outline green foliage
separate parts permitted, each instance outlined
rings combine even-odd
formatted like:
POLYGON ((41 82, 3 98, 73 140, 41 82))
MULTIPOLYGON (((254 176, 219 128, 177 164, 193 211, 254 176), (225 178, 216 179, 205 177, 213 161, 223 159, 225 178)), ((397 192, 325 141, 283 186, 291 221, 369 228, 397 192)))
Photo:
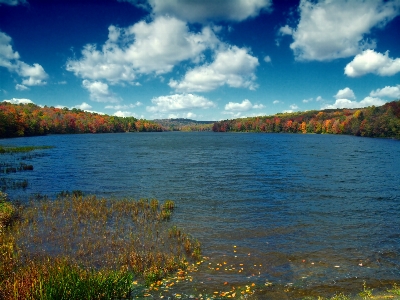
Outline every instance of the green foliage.
POLYGON ((275 132, 298 133, 337 134, 344 134, 369 137, 387 137, 400 139, 400 101, 394 101, 379 107, 374 106, 370 107, 357 109, 332 109, 320 111, 312 111, 291 113, 277 114, 273 116, 263 116, 226 120, 214 123, 213 127, 213 131, 218 132, 266 132, 270 133, 275 132))
POLYGON ((32 295, 34 299, 52 300, 61 299, 113 299, 130 298, 134 295, 136 296, 143 293, 143 287, 133 285, 134 277, 132 273, 125 271, 110 271, 106 270, 102 271, 86 270, 75 265, 72 265, 66 262, 58 262, 48 266, 41 271, 37 282, 32 291, 32 295))
POLYGON ((363 283, 363 289, 359 294, 359 296, 363 298, 363 299, 367 299, 372 298, 372 293, 373 289, 368 288, 365 281, 363 283))
POLYGON ((398 295, 400 296, 400 287, 395 283, 394 282, 392 289, 388 289, 388 292, 393 294, 398 295))

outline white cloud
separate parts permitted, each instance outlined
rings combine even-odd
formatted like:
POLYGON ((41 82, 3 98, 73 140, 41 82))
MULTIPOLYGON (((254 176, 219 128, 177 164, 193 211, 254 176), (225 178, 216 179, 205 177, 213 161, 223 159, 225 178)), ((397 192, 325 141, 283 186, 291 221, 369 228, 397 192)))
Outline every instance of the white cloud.
POLYGON ((300 108, 295 104, 293 104, 289 106, 291 110, 296 110, 300 108))
POLYGON ((205 50, 214 48, 219 42, 213 31, 208 27, 204 27, 201 32, 197 33, 190 32, 188 26, 182 21, 169 17, 158 17, 153 22, 149 23, 142 21, 126 28, 118 28, 114 26, 109 26, 109 38, 99 51, 95 45, 86 45, 82 51, 82 57, 79 61, 70 59, 67 63, 67 70, 83 78, 95 80, 104 79, 112 83, 117 83, 122 81, 131 82, 135 79, 138 74, 147 74, 154 73, 158 75, 171 72, 174 66, 183 61, 189 60, 197 63, 202 57, 201 53, 205 50))
POLYGON ((237 88, 247 88, 254 91, 258 85, 254 82, 256 78, 254 72, 259 63, 257 58, 249 54, 247 49, 232 46, 227 49, 222 50, 217 52, 214 62, 210 64, 197 67, 187 72, 181 82, 170 79, 169 86, 180 92, 205 92, 213 90, 224 85, 237 88))
POLYGON ((215 104, 211 101, 201 96, 190 94, 177 94, 173 95, 156 97, 151 100, 154 106, 146 106, 147 111, 154 113, 162 113, 174 111, 182 111, 186 110, 187 111, 193 109, 205 109, 215 107, 215 104))
POLYGON ((282 102, 278 100, 275 100, 274 99, 273 104, 277 104, 282 103, 282 102))
POLYGON ((20 4, 27 4, 27 1, 25 0, 0 0, 0 7, 3 3, 4 4, 12 6, 16 6, 20 4))
POLYGON ((138 106, 142 105, 142 103, 138 101, 136 104, 119 105, 108 105, 105 107, 106 109, 123 110, 134 108, 138 106))
POLYGON ((246 99, 242 101, 242 103, 229 102, 229 103, 225 105, 225 111, 236 112, 241 112, 248 111, 252 109, 260 109, 265 108, 265 106, 261 104, 258 104, 254 105, 247 99, 246 99))
POLYGON ((303 99, 302 102, 304 103, 308 103, 314 100, 312 99, 314 98, 309 98, 307 99, 303 99))
POLYGON ((28 77, 22 81, 22 84, 30 86, 40 85, 44 85, 47 83, 44 80, 48 78, 47 74, 44 70, 42 66, 36 63, 35 62, 33 66, 30 66, 23 62, 20 62, 19 67, 17 71, 18 74, 23 77, 28 77))
MULTIPOLYGON (((347 57, 355 55, 366 49, 375 47, 375 41, 369 39, 365 36, 369 34, 372 28, 382 28, 390 21, 399 14, 400 6, 399 1, 386 1, 380 0, 374 1, 352 0, 324 0, 317 2, 306 0, 302 0, 299 7, 300 15, 300 20, 298 25, 292 34, 294 41, 290 46, 297 60, 317 60, 321 61, 347 57)), ((289 27, 280 28, 281 33, 290 34, 289 27)))
MULTIPOLYGON (((268 10, 272 4, 271 0, 199 0, 148 0, 149 8, 157 15, 170 15, 189 22, 200 22, 225 20, 236 21, 242 21, 248 18, 258 16, 260 12, 268 10)), ((142 8, 147 6, 142 2, 144 1, 131 0, 124 0, 142 8)))
POLYGON ((286 25, 282 27, 279 30, 279 34, 282 35, 291 35, 293 34, 293 30, 290 26, 286 25))
POLYGON ((251 109, 253 107, 251 103, 248 99, 246 99, 241 102, 243 103, 239 103, 229 102, 229 103, 225 105, 225 110, 228 111, 247 111, 251 109))
POLYGON ((346 98, 350 99, 354 99, 356 98, 354 92, 349 88, 347 87, 343 89, 338 91, 336 95, 334 97, 337 99, 342 99, 346 98))
POLYGON ((324 99, 320 96, 319 95, 316 99, 316 101, 320 102, 318 101, 324 101, 324 99))
POLYGON ((387 51, 383 54, 373 51, 375 50, 368 49, 357 55, 350 63, 346 65, 344 73, 350 77, 356 77, 371 73, 382 76, 390 76, 400 72, 400 58, 393 59, 389 57, 389 51, 387 51))
MULTIPOLYGON (((0 67, 5 67, 10 72, 16 73, 23 78, 22 85, 28 86, 43 85, 47 84, 45 80, 49 77, 41 65, 35 63, 31 66, 24 62, 20 60, 20 56, 18 52, 14 52, 14 51, 11 45, 12 39, 6 34, 0 31, 0 67)), ((17 88, 23 88, 20 84, 17 88)))
POLYGON ((21 98, 23 99, 13 98, 9 100, 3 100, 3 102, 8 102, 12 104, 33 104, 34 102, 29 99, 21 98))
POLYGON ((320 108, 323 109, 333 109, 340 108, 338 109, 345 108, 350 108, 348 109, 357 108, 361 108, 371 106, 373 105, 378 106, 385 104, 385 103, 386 102, 381 99, 372 97, 367 97, 365 98, 359 102, 355 101, 352 101, 348 99, 336 99, 335 103, 331 105, 325 105, 320 108))
POLYGON ((90 81, 85 79, 82 83, 83 87, 85 88, 89 91, 91 100, 97 102, 109 102, 113 103, 118 102, 121 100, 109 90, 107 84, 99 81, 90 81))
POLYGON ((116 112, 115 111, 114 116, 121 117, 134 117, 137 115, 133 113, 128 111, 122 111, 120 110, 116 112))
POLYGON ((18 84, 16 84, 15 89, 18 90, 22 91, 25 90, 29 90, 29 88, 24 85, 18 84))
POLYGON ((400 98, 400 85, 396 85, 398 86, 387 86, 381 89, 378 89, 374 91, 371 91, 370 94, 371 97, 381 97, 396 98, 400 98))
POLYGON ((82 103, 82 104, 74 106, 73 108, 75 108, 83 110, 88 110, 92 108, 92 106, 91 106, 85 102, 82 103))
POLYGON ((254 106, 253 104, 253 109, 262 109, 266 107, 262 104, 255 104, 254 106))
POLYGON ((181 118, 192 119, 197 117, 198 116, 194 113, 190 112, 187 113, 175 114, 176 113, 168 114, 168 118, 171 119, 181 118))
POLYGON ((264 57, 264 61, 268 63, 272 61, 271 60, 270 55, 269 57, 268 55, 264 57))

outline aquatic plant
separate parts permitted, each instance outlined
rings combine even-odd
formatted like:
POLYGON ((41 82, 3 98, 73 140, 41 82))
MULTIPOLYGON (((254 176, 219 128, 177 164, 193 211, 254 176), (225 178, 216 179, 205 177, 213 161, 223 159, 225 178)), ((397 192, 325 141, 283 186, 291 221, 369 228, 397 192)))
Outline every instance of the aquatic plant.
POLYGON ((3 229, 3 228, 7 226, 15 216, 16 214, 16 210, 14 206, 8 201, 6 193, 0 191, 0 233, 3 229))
POLYGON ((372 291, 373 291, 372 289, 367 287, 365 280, 363 283, 363 289, 359 294, 359 296, 363 298, 363 299, 367 299, 372 297, 372 291))
MULTIPOLYGON (((37 298, 44 299, 59 299, 66 295, 68 299, 116 299, 143 290, 143 285, 132 286, 133 277, 147 285, 177 271, 186 269, 189 260, 198 258, 200 254, 200 243, 178 229, 180 236, 170 235, 166 219, 160 216, 165 212, 164 205, 159 205, 157 200, 110 199, 98 198, 94 196, 78 196, 65 193, 53 201, 42 197, 35 197, 21 212, 21 218, 0 237, 0 248, 2 260, 0 267, 0 299, 15 299, 37 298)), ((168 207, 175 207, 171 200, 168 207)))

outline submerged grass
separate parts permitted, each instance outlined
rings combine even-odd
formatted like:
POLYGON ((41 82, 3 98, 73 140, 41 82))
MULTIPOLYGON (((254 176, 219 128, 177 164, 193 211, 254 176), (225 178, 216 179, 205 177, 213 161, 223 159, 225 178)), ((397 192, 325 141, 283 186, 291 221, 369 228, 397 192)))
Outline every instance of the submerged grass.
POLYGON ((27 207, 18 209, 19 217, 12 225, 5 228, 0 234, 0 299, 101 299, 130 298, 143 292, 146 285, 161 279, 178 270, 186 269, 191 259, 196 260, 200 258, 200 244, 195 240, 175 227, 171 230, 176 233, 172 235, 167 222, 174 208, 173 200, 161 204, 156 200, 110 199, 98 198, 94 196, 83 196, 78 193, 65 193, 56 200, 41 199, 37 197, 27 207))
POLYGON ((9 153, 24 153, 29 152, 35 150, 46 149, 50 149, 54 147, 50 146, 22 146, 18 147, 6 146, 1 146, 0 144, 0 154, 9 153))

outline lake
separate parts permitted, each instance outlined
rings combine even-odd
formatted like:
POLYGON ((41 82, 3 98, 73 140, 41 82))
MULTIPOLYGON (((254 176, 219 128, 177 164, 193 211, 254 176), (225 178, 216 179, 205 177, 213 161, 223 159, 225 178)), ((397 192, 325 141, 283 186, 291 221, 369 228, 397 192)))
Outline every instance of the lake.
POLYGON ((400 141, 336 135, 270 134, 195 132, 165 132, 161 133, 139 133, 80 135, 57 135, 0 140, 2 145, 48 145, 56 148, 42 151, 44 156, 34 156, 29 161, 35 170, 6 175, 16 179, 27 179, 29 184, 25 190, 6 190, 11 197, 25 199, 34 192, 52 196, 61 191, 81 190, 86 194, 119 197, 170 199, 175 201, 177 208, 171 221, 201 241, 204 256, 209 257, 199 268, 191 284, 201 291, 226 282, 240 284, 251 283, 262 284, 270 282, 281 288, 313 289, 322 293, 340 290, 360 292, 364 280, 371 286, 385 285, 400 279, 400 141))

